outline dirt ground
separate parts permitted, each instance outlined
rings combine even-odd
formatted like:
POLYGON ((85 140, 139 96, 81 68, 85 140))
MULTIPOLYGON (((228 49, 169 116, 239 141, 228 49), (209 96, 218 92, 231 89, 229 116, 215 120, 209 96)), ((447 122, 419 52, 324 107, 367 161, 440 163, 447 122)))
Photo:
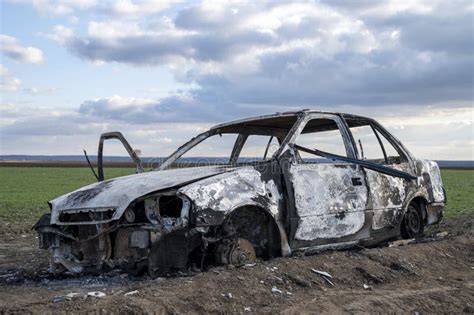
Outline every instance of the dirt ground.
POLYGON ((271 313, 275 312, 288 313, 314 312, 323 313, 418 313, 474 313, 474 237, 472 221, 444 223, 428 230, 427 234, 435 237, 427 237, 420 242, 394 247, 361 248, 345 251, 335 251, 304 257, 279 258, 271 261, 260 261, 256 265, 239 268, 214 267, 205 272, 193 271, 178 277, 152 279, 145 277, 133 278, 121 273, 111 273, 100 276, 51 276, 46 273, 47 253, 36 249, 35 235, 27 230, 19 231, 4 229, 0 237, 0 313, 47 313, 66 312, 129 313, 271 313), (90 292, 104 292, 104 297, 86 296, 90 292), (329 273, 332 278, 315 273, 312 269, 329 273), (76 293, 75 297, 66 297, 70 293, 76 293))

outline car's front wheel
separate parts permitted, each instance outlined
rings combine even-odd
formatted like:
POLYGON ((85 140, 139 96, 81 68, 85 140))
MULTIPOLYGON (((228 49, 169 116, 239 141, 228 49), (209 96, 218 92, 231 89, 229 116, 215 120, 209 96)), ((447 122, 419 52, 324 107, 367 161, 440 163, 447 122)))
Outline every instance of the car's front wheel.
POLYGON ((424 228, 424 224, 423 219, 421 212, 414 204, 410 204, 404 216, 401 227, 401 233, 402 237, 407 239, 414 238, 422 236, 424 228))

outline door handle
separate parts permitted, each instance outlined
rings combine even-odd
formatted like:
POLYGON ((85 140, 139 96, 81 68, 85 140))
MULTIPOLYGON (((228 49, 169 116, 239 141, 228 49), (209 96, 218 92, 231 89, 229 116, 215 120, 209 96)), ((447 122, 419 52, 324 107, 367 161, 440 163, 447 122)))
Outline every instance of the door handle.
POLYGON ((354 177, 352 178, 351 178, 353 186, 360 186, 362 185, 362 181, 360 177, 354 177))

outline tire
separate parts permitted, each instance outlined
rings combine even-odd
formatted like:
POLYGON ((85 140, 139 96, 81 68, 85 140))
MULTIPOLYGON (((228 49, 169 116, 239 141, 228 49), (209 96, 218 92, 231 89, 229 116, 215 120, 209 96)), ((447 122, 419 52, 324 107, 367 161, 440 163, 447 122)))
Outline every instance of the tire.
POLYGON ((401 234, 402 238, 408 239, 421 237, 423 235, 424 227, 423 217, 418 207, 414 204, 410 204, 407 209, 402 221, 401 228, 401 234))

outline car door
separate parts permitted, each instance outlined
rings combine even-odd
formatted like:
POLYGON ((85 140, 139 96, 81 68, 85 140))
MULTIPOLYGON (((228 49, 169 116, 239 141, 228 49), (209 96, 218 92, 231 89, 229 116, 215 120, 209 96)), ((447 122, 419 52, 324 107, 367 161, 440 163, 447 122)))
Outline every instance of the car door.
POLYGON ((301 133, 295 135, 291 151, 293 158, 287 163, 285 175, 290 194, 289 199, 292 206, 290 239, 293 248, 341 242, 350 239, 356 239, 368 236, 361 232, 366 222, 365 212, 368 195, 368 191, 364 173, 361 167, 355 164, 326 158, 312 154, 310 149, 315 149, 341 156, 353 157, 354 152, 348 137, 344 136, 342 120, 337 115, 321 114, 310 114, 300 129, 301 133))
MULTIPOLYGON (((369 162, 407 173, 411 173, 410 166, 408 158, 387 132, 372 120, 361 118, 350 118, 345 119, 354 140, 357 145, 358 159, 369 162)), ((395 228, 403 215, 404 206, 407 198, 408 186, 411 182, 404 178, 384 174, 370 169, 366 169, 366 176, 369 189, 369 197, 368 210, 373 213, 372 226, 373 231, 395 228)))

